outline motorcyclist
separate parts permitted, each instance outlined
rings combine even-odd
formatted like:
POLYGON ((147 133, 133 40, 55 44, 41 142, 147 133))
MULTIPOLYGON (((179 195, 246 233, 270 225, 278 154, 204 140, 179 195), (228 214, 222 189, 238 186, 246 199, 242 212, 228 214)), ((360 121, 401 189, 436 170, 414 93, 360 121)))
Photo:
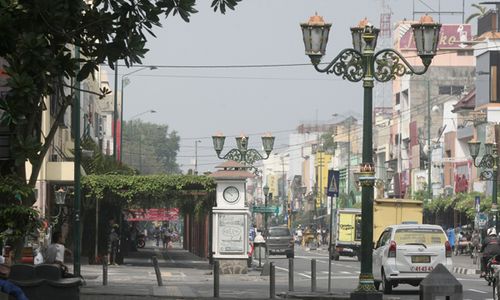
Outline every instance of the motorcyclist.
POLYGON ((499 239, 498 239, 496 230, 493 226, 487 230, 487 236, 485 239, 482 244, 481 251, 483 253, 481 269, 482 270, 481 277, 484 277, 486 273, 486 267, 489 260, 491 258, 497 255, 500 255, 500 248, 499 239))

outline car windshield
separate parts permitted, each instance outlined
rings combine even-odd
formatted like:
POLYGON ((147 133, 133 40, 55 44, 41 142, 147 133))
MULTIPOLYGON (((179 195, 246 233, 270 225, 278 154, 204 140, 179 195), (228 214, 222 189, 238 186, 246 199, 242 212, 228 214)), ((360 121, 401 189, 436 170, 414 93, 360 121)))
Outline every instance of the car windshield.
POLYGON ((442 230, 437 229, 421 228, 410 228, 408 229, 399 229, 395 231, 394 239, 397 244, 411 244, 413 243, 429 245, 438 244, 443 245, 447 239, 446 236, 442 230))
POLYGON ((290 236, 290 232, 289 232, 288 228, 271 228, 269 231, 269 235, 272 236, 290 236))

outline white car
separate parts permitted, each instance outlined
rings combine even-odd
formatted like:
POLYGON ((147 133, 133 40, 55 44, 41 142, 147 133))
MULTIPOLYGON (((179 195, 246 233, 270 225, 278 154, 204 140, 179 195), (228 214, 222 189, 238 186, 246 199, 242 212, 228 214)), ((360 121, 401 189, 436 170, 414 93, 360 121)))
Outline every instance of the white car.
POLYGON ((381 284, 384 293, 389 294, 392 292, 392 288, 397 286, 401 283, 409 284, 416 286, 440 263, 444 265, 448 270, 452 271, 452 248, 443 229, 439 225, 416 224, 405 224, 403 225, 393 225, 388 227, 383 231, 378 240, 373 251, 373 272, 376 290, 381 284))

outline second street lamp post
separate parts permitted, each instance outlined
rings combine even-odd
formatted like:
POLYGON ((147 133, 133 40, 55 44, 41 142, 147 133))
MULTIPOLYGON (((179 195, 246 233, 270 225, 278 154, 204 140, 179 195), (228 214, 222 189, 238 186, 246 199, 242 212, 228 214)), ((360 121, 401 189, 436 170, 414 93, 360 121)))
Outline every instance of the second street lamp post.
POLYGON ((398 52, 392 49, 383 49, 375 52, 377 38, 379 30, 372 25, 365 19, 360 22, 357 27, 351 28, 353 47, 342 50, 325 68, 320 68, 319 64, 325 52, 331 25, 324 22, 323 18, 316 14, 306 23, 301 24, 306 53, 310 58, 313 65, 318 72, 337 75, 352 82, 363 81, 364 95, 362 164, 360 166, 360 183, 362 187, 362 210, 361 269, 358 287, 351 295, 351 299, 382 299, 382 295, 375 291, 372 267, 373 217, 373 198, 375 175, 373 163, 372 132, 372 103, 374 80, 381 82, 388 82, 397 76, 412 75, 420 75, 426 72, 436 52, 441 24, 434 23, 430 16, 423 16, 419 22, 411 25, 414 35, 417 51, 424 65, 423 69, 418 71, 398 52))
POLYGON ((114 137, 113 152, 115 157, 120 163, 122 160, 122 148, 121 150, 123 139, 122 140, 123 130, 123 121, 124 91, 124 87, 129 84, 129 76, 133 74, 141 71, 147 69, 154 70, 158 68, 155 66, 150 66, 146 67, 143 67, 128 73, 122 75, 121 80, 120 103, 121 101, 120 110, 120 138, 119 143, 120 149, 119 154, 116 150, 118 150, 116 144, 116 132, 118 116, 117 109, 117 100, 115 96, 114 111, 114 117, 113 117, 115 132, 114 137), (118 153, 118 157, 117 154, 118 153))
POLYGON ((491 212, 493 216, 493 223, 498 233, 499 231, 498 213, 497 194, 497 179, 498 165, 499 161, 498 160, 497 147, 496 143, 484 143, 485 153, 477 164, 476 159, 477 158, 482 144, 478 141, 469 141, 468 144, 469 150, 472 157, 474 166, 478 168, 483 168, 480 173, 481 179, 486 180, 492 180, 492 201, 491 212))
MULTIPOLYGON (((268 204, 269 186, 266 184, 263 188, 263 189, 265 200, 264 206, 267 208, 268 204)), ((267 212, 265 212, 264 215, 264 233, 268 232, 267 231, 267 212)))
POLYGON ((248 149, 248 137, 244 136, 236 137, 237 148, 232 148, 226 155, 220 156, 224 146, 225 136, 221 135, 216 135, 212 137, 215 150, 219 159, 231 160, 239 162, 244 164, 251 168, 255 169, 254 165, 253 167, 254 162, 267 159, 272 151, 273 150, 275 137, 273 136, 262 136, 262 142, 265 153, 265 156, 264 156, 254 149, 248 149))

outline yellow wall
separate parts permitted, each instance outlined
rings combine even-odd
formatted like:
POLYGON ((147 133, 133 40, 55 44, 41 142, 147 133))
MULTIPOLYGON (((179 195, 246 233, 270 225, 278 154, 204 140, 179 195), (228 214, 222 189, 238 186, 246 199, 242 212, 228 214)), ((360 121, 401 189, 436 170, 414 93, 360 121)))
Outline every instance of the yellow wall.
POLYGON ((328 169, 332 159, 332 155, 324 152, 317 152, 315 156, 315 166, 317 182, 318 191, 316 198, 316 207, 318 208, 322 206, 321 203, 323 203, 323 206, 326 206, 326 189, 328 185, 328 169))

